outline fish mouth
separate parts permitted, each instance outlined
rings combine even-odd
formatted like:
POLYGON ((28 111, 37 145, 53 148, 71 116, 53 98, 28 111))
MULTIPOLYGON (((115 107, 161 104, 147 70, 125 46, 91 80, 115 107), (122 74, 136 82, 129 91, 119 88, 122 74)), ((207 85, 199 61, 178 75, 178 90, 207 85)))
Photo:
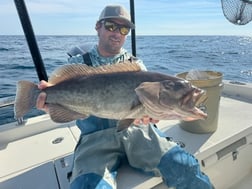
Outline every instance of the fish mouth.
POLYGON ((206 92, 203 90, 199 88, 192 88, 192 90, 186 94, 183 98, 181 105, 184 106, 192 108, 195 106, 199 105, 201 103, 205 100, 206 100, 206 92))
POLYGON ((198 106, 206 101, 207 99, 206 91, 196 87, 193 87, 191 91, 185 95, 182 101, 181 106, 188 110, 194 115, 195 119, 205 119, 207 118, 207 114, 201 110, 196 106, 198 106))

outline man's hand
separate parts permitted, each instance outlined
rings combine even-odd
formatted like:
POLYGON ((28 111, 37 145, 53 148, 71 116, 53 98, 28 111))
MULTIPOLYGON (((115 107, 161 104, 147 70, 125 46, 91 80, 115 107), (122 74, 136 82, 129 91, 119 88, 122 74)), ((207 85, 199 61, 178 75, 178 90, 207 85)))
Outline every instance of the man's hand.
MULTIPOLYGON (((38 109, 45 111, 45 112, 49 112, 48 106, 45 104, 46 100, 46 94, 45 92, 41 92, 38 97, 36 103, 37 110, 38 109)), ((43 80, 38 84, 38 88, 42 90, 43 89, 47 88, 48 87, 53 85, 43 80)))
POLYGON ((155 124, 159 122, 159 120, 154 120, 156 119, 150 118, 150 117, 146 115, 147 116, 142 117, 144 118, 139 119, 135 119, 133 123, 133 124, 137 126, 144 125, 148 125, 150 123, 155 124))

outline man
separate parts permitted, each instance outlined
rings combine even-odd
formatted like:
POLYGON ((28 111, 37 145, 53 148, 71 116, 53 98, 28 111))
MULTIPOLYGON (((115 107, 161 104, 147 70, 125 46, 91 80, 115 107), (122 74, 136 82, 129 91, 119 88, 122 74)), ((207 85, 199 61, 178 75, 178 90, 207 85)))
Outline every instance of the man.
MULTIPOLYGON (((70 185, 71 189, 104 188, 116 188, 116 178, 117 170, 122 159, 126 158, 131 166, 144 171, 149 172, 157 176, 162 176, 166 184, 170 187, 174 187, 177 189, 211 189, 212 187, 208 177, 201 172, 197 160, 191 155, 187 153, 175 143, 167 140, 159 135, 160 132, 154 126, 155 121, 147 116, 134 122, 130 127, 118 132, 116 128, 116 120, 110 120, 91 116, 86 119, 76 121, 77 126, 81 129, 81 135, 74 154, 74 162, 72 174, 70 180, 70 185)), ((84 63, 94 67, 106 64, 115 64, 133 57, 122 47, 130 30, 135 28, 134 24, 130 20, 130 14, 121 6, 114 5, 112 6, 106 6, 100 15, 95 28, 98 34, 99 40, 98 45, 92 48, 87 54, 75 56, 69 59, 69 63, 84 63)), ((37 101, 37 106, 40 110, 46 107, 45 103, 46 93, 41 93, 37 101)), ((42 89, 50 85, 46 82, 42 82, 38 87, 42 89)), ((147 70, 143 64, 141 60, 137 60, 142 69, 147 70)))

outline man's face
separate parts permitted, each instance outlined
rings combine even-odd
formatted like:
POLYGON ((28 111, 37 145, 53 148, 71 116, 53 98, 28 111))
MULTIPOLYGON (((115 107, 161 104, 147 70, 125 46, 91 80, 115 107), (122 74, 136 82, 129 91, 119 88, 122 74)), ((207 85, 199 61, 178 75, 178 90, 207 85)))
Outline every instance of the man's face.
MULTIPOLYGON (((112 56, 119 53, 121 48, 123 45, 126 39, 126 35, 121 34, 120 30, 118 27, 115 31, 111 31, 105 28, 105 24, 103 21, 100 26, 97 29, 99 40, 99 50, 102 56, 112 56)), ((109 21, 116 24, 117 25, 122 26, 126 26, 127 28, 127 25, 125 21, 118 19, 111 19, 107 21, 109 21)))

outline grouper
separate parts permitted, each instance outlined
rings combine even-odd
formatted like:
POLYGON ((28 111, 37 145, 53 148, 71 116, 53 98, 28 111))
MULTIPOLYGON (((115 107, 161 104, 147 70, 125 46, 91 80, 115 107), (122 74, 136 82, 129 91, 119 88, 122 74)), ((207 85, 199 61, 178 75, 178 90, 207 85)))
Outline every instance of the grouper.
POLYGON ((146 71, 141 71, 140 67, 137 63, 131 62, 124 62, 111 65, 107 65, 96 67, 91 67, 84 64, 73 64, 61 66, 53 72, 48 82, 53 85, 43 90, 38 89, 37 85, 29 81, 18 81, 17 86, 16 97, 14 107, 15 118, 22 118, 32 107, 36 106, 36 101, 39 93, 43 91, 47 94, 46 101, 49 111, 49 115, 54 122, 61 123, 69 122, 78 119, 83 119, 91 115, 103 118, 121 120, 121 123, 129 123, 136 119, 147 115, 156 120, 189 120, 206 119, 208 115, 196 107, 200 100, 204 94, 204 90, 196 87, 186 80, 169 75, 156 72, 146 71))

